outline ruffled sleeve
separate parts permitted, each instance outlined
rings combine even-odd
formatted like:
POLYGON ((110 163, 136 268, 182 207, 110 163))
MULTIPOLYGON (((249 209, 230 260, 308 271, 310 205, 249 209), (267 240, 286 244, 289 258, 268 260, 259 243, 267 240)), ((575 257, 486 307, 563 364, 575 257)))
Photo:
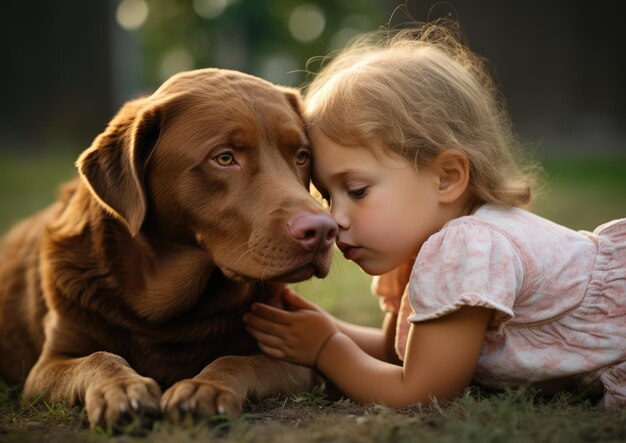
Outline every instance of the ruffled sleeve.
POLYGON ((374 277, 372 281, 371 288, 373 294, 379 297, 379 304, 382 311, 398 314, 400 310, 401 299, 407 287, 414 262, 410 261, 383 275, 374 277))
POLYGON ((499 327, 514 316, 513 307, 515 299, 523 285, 524 273, 523 265, 515 248, 506 234, 492 227, 475 222, 462 222, 458 221, 444 228, 429 238, 422 247, 418 256, 410 279, 409 300, 414 311, 409 317, 409 322, 418 322, 440 317, 453 312, 464 306, 481 306, 496 310, 490 327, 499 327))

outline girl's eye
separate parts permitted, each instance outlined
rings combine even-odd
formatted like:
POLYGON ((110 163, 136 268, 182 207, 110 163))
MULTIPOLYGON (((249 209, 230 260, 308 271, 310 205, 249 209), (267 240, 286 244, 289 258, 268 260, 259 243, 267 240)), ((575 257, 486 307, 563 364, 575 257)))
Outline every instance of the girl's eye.
POLYGON ((365 187, 361 188, 352 190, 349 191, 349 194, 352 198, 359 199, 363 198, 367 193, 367 187, 365 187))
POLYGON ((234 164, 235 160, 233 154, 229 152, 223 152, 213 158, 220 166, 230 166, 234 164))
POLYGON ((296 163, 299 165, 303 165, 309 161, 311 157, 310 153, 306 150, 302 150, 297 153, 296 158, 296 163))

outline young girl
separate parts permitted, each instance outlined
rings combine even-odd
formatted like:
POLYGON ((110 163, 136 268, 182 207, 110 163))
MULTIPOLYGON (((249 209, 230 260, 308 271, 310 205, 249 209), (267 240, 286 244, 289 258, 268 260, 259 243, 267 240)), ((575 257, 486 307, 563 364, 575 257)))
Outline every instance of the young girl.
POLYGON ((521 209, 531 201, 531 177, 511 151, 512 139, 508 119, 481 61, 443 28, 433 24, 416 33, 401 33, 378 44, 346 49, 320 73, 308 89, 306 102, 313 156, 313 178, 339 228, 337 247, 374 279, 374 288, 389 311, 382 331, 343 323, 288 290, 284 295, 287 311, 256 303, 244 319, 263 352, 271 356, 318 368, 345 394, 358 402, 383 404, 395 408, 428 403, 432 398, 447 399, 464 390, 472 379, 488 387, 503 388, 532 385, 548 390, 576 387, 603 394, 604 406, 614 408, 626 405, 626 219, 616 220, 589 232, 575 232, 521 209), (389 342, 403 364, 397 366, 389 342))

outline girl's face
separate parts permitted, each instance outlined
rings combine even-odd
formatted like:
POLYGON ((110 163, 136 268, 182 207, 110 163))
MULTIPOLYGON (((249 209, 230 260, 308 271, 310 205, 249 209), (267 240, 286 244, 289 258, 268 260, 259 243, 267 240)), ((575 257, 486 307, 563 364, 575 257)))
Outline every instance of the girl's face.
POLYGON ((329 203, 332 216, 340 228, 336 243, 346 258, 355 262, 369 275, 380 275, 390 271, 416 256, 425 240, 442 227, 445 223, 438 197, 439 177, 427 168, 422 168, 419 173, 412 164, 402 157, 384 152, 379 160, 366 148, 342 146, 331 140, 319 129, 313 128, 310 132, 313 149, 313 176, 315 185, 329 203))

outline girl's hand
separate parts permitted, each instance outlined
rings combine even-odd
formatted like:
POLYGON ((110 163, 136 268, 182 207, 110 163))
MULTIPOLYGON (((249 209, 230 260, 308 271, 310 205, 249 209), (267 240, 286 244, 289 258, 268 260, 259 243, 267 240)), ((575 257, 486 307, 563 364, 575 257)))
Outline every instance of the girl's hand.
POLYGON ((262 303, 254 303, 250 312, 244 315, 244 321, 247 325, 247 330, 253 335, 262 351, 273 357, 290 361, 294 363, 310 366, 316 366, 318 357, 322 349, 329 339, 339 331, 337 326, 331 317, 320 308, 287 289, 283 293, 283 299, 287 310, 278 309, 262 303))

